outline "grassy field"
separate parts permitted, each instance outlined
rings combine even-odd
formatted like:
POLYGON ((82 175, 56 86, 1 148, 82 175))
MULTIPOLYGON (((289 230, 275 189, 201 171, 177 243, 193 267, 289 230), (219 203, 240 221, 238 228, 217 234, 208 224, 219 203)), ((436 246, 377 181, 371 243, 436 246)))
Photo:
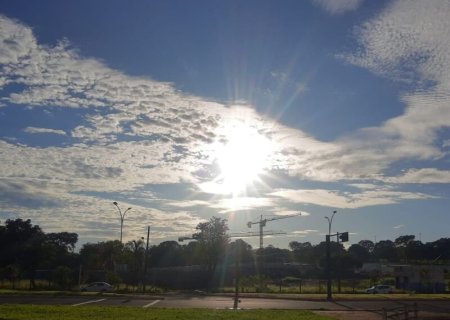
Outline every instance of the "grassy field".
POLYGON ((22 319, 33 320, 45 319, 46 320, 79 320, 83 319, 96 320, 111 320, 116 319, 125 320, 206 320, 210 319, 219 320, 271 320, 275 319, 292 320, 329 320, 333 318, 318 315, 308 311, 298 310, 221 310, 199 309, 160 309, 156 308, 146 309, 142 309, 130 307, 112 307, 90 306, 79 307, 63 306, 21 305, 0 305, 0 318, 3 320, 18 320, 22 319))

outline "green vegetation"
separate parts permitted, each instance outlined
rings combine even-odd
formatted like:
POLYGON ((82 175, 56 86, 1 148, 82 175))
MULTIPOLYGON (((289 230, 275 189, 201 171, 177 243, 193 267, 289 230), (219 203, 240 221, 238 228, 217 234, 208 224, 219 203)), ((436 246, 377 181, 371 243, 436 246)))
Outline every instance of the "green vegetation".
POLYGON ((86 306, 82 307, 60 306, 26 305, 0 305, 1 320, 12 319, 16 320, 25 319, 30 319, 37 320, 41 319, 50 320, 56 319, 75 320, 83 319, 98 320, 116 319, 139 320, 173 320, 178 319, 201 320, 213 319, 216 320, 271 320, 275 319, 292 320, 302 319, 303 320, 322 320, 333 319, 328 317, 317 315, 309 311, 285 310, 220 310, 198 309, 160 309, 156 308, 148 309, 144 309, 128 307, 114 307, 86 306))
MULTIPOLYGON (((6 220, 0 228, 0 288, 26 290, 79 291, 81 284, 99 281, 105 281, 113 285, 116 293, 145 293, 160 294, 168 290, 202 290, 212 292, 233 292, 237 266, 240 277, 240 291, 248 293, 255 292, 297 294, 324 294, 326 290, 325 265, 326 243, 322 242, 316 245, 306 242, 291 241, 287 250, 270 246, 260 249, 254 249, 247 243, 240 239, 230 242, 226 219, 212 217, 209 221, 199 223, 194 234, 188 238, 196 240, 184 244, 174 241, 166 241, 148 248, 142 239, 122 243, 118 240, 83 244, 79 252, 74 251, 79 235, 70 232, 46 233, 37 225, 33 225, 30 220, 6 220)), ((442 264, 442 270, 450 259, 450 238, 442 238, 433 242, 426 243, 416 240, 414 235, 402 235, 393 241, 385 240, 375 243, 370 240, 362 240, 346 249, 341 243, 331 242, 331 272, 333 293, 363 293, 369 287, 378 284, 397 285, 391 273, 382 273, 380 268, 368 271, 360 268, 365 262, 375 262, 389 265, 402 264, 426 265, 433 261, 433 265, 442 264)), ((450 273, 446 272, 439 280, 438 289, 431 281, 428 270, 421 272, 421 283, 408 287, 404 285, 397 293, 413 290, 425 292, 449 292, 450 273)))

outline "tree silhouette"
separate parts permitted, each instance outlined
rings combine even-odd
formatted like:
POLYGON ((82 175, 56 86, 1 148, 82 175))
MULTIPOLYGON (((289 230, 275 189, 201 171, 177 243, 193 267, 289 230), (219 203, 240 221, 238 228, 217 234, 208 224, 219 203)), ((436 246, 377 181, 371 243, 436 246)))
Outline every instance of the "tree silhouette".
POLYGON ((212 217, 208 222, 199 223, 196 228, 197 232, 192 236, 197 240, 199 247, 199 259, 202 265, 205 267, 208 274, 208 278, 211 279, 214 273, 219 260, 225 253, 229 240, 227 233, 228 229, 227 220, 216 217, 212 217))

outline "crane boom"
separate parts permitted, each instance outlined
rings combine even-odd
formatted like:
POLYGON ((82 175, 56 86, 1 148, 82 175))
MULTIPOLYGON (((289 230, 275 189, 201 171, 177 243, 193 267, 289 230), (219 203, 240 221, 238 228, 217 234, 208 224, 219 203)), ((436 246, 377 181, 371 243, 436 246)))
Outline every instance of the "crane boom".
MULTIPOLYGON (((242 237, 242 238, 246 237, 250 237, 259 236, 259 232, 247 232, 245 233, 232 233, 230 234, 230 238, 238 238, 242 237)), ((264 235, 279 235, 286 234, 286 232, 280 231, 265 231, 264 235)))
POLYGON ((272 221, 284 219, 303 215, 301 214, 303 213, 299 212, 298 213, 289 215, 278 216, 271 218, 263 218, 262 214, 259 221, 252 222, 248 222, 247 225, 250 229, 253 224, 259 224, 260 247, 261 250, 263 247, 263 239, 264 233, 263 229, 268 221, 272 221))
MULTIPOLYGON (((243 238, 250 237, 259 236, 259 232, 239 232, 235 233, 230 233, 229 236, 231 238, 243 238)), ((279 235, 286 234, 286 232, 280 231, 274 231, 270 230, 265 232, 264 235, 279 235)), ((196 240, 196 237, 192 236, 182 236, 178 237, 178 241, 181 242, 188 240, 196 240)))

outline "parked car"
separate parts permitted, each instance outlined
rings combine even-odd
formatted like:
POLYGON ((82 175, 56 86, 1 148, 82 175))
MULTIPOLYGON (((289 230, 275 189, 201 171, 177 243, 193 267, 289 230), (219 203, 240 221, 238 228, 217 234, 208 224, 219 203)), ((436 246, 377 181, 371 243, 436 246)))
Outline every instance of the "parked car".
POLYGON ((105 282, 96 282, 81 286, 81 291, 86 292, 109 292, 113 290, 113 286, 105 282))
POLYGON ((375 285, 377 286, 373 286, 367 289, 366 288, 366 293, 376 294, 381 293, 391 293, 393 292, 392 288, 388 285, 375 285))

